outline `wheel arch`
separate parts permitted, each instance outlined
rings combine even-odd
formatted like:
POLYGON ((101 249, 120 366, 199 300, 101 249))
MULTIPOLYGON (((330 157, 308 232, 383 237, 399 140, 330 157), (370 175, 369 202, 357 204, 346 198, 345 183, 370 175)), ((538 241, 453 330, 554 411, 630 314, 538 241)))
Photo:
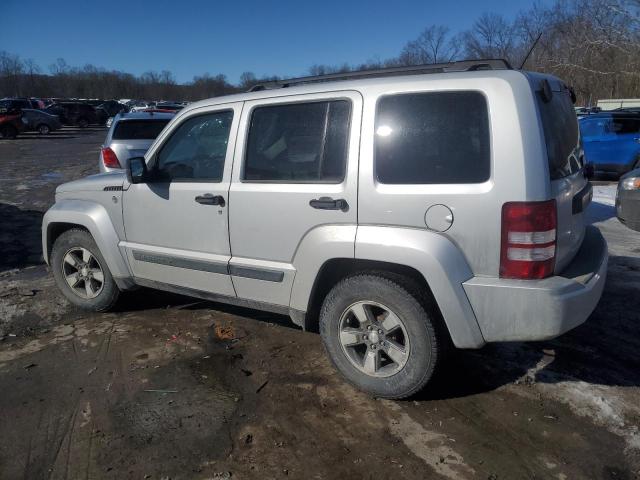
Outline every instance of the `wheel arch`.
MULTIPOLYGON (((405 276, 413 280, 433 299, 446 326, 453 344, 459 348, 479 348, 485 344, 473 310, 461 284, 473 275, 462 253, 452 241, 442 235, 424 230, 398 227, 358 226, 350 251, 344 244, 342 249, 329 248, 335 255, 325 258, 325 247, 314 241, 313 248, 304 249, 304 256, 310 256, 314 261, 298 261, 292 294, 290 305, 294 321, 309 329, 317 328, 319 307, 328 292, 340 279, 352 274, 368 271, 388 272, 405 276), (306 267, 313 271, 304 271, 306 267)), ((348 240, 348 232, 343 229, 343 238, 337 243, 341 245, 348 240)), ((331 238, 336 243, 337 235, 331 238)))
POLYGON ((101 205, 95 202, 79 200, 63 200, 58 202, 48 210, 43 219, 42 232, 42 240, 43 254, 45 261, 49 264, 52 247, 56 239, 66 231, 76 228, 84 229, 90 233, 101 252, 114 279, 126 279, 131 277, 127 263, 119 248, 119 238, 106 209, 101 205))

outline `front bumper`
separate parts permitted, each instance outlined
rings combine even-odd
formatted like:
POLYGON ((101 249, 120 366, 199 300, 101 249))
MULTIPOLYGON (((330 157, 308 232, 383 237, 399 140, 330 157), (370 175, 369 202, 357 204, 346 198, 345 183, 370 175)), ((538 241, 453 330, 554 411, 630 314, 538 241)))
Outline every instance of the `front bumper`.
POLYGON ((526 341, 543 340, 553 338, 583 323, 595 308, 601 296, 605 283, 608 259, 607 243, 597 228, 590 226, 586 229, 583 244, 572 262, 561 274, 541 280, 517 280, 475 277, 462 284, 474 311, 483 336, 486 342, 511 341, 526 341))
POLYGON ((640 232, 640 190, 630 190, 618 189, 616 200, 616 212, 618 220, 629 228, 640 232))

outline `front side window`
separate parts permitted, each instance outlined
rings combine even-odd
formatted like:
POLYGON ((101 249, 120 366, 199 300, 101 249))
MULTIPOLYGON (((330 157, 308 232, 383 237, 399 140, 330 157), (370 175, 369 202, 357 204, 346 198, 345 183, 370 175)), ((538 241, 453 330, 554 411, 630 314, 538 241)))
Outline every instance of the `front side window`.
POLYGON ((375 172, 378 181, 385 184, 447 184, 480 183, 490 179, 490 147, 488 111, 485 97, 477 92, 457 92, 430 92, 392 95, 383 97, 378 101, 375 128, 375 172))
POLYGON ((347 156, 349 125, 351 105, 346 99, 320 102, 291 104, 259 107, 252 112, 243 177, 244 181, 288 182, 309 183, 317 182, 330 183, 340 183, 344 178, 347 156))
POLYGON ((219 112, 192 117, 182 122, 161 149, 157 157, 155 172, 159 179, 169 181, 177 180, 182 181, 203 181, 220 182, 222 178, 225 159, 233 115, 232 111, 219 112))

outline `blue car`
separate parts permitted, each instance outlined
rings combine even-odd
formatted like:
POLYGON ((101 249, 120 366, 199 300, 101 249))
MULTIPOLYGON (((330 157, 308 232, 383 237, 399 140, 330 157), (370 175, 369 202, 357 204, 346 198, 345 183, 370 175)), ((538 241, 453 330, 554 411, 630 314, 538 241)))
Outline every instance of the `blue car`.
POLYGON ((635 168, 640 168, 640 115, 631 113, 614 112, 594 114, 580 119, 579 124, 586 162, 593 165, 596 174, 607 174, 622 175, 635 168))

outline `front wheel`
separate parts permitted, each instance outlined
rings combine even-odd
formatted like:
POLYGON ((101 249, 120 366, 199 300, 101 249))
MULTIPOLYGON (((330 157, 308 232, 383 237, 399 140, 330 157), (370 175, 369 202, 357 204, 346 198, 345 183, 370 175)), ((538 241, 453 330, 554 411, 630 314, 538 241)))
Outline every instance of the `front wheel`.
POLYGON ((320 315, 320 330, 325 348, 336 369, 354 386, 377 397, 395 399, 411 396, 423 388, 432 377, 436 368, 440 363, 445 343, 443 334, 436 323, 435 312, 431 312, 426 297, 414 282, 405 277, 388 274, 359 274, 342 280, 329 292, 323 304, 320 315))
POLYGON ((109 310, 114 307, 118 299, 120 292, 108 268, 106 263, 93 238, 86 230, 72 229, 61 234, 56 240, 53 246, 51 256, 51 266, 57 286, 70 302, 83 309, 101 312, 109 310))
POLYGON ((40 135, 48 135, 50 132, 51 131, 49 126, 46 124, 40 124, 37 129, 40 135))

